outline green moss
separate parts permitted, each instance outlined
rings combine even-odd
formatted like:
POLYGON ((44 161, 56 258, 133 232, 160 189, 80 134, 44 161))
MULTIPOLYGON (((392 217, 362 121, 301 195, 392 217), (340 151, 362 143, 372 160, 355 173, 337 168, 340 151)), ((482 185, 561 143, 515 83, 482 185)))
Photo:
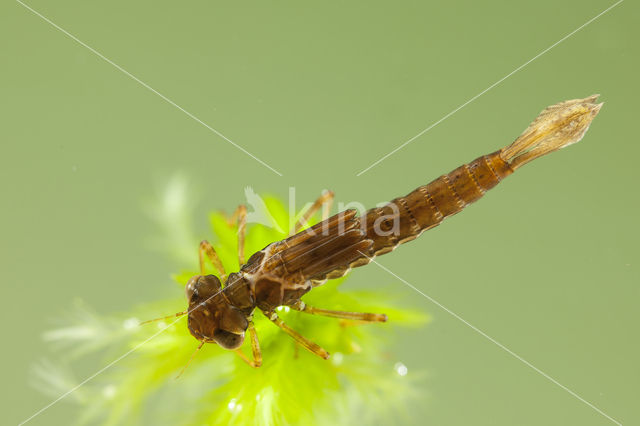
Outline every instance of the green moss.
MULTIPOLYGON (((310 305, 332 309, 387 313, 389 323, 358 325, 329 318, 311 316, 283 309, 278 313, 285 322, 329 351, 333 355, 328 362, 296 346, 291 339, 257 312, 255 322, 265 362, 260 369, 252 369, 234 354, 211 344, 205 345, 179 380, 173 380, 199 344, 188 332, 184 317, 153 338, 145 341, 174 320, 137 327, 137 321, 184 310, 186 305, 182 287, 176 288, 176 300, 153 302, 122 315, 104 319, 80 304, 69 326, 49 332, 45 336, 52 344, 66 346, 72 363, 92 352, 100 352, 106 364, 131 349, 137 349, 76 391, 75 401, 85 406, 80 422, 100 422, 106 424, 249 424, 266 425, 279 424, 360 424, 390 416, 396 418, 401 415, 419 374, 403 375, 403 367, 389 348, 396 327, 423 325, 427 319, 423 314, 399 308, 393 302, 388 291, 350 291, 342 287, 343 279, 328 282, 303 297, 310 305)), ((265 202, 278 227, 253 224, 248 227, 246 250, 248 255, 286 236, 276 228, 288 229, 290 220, 282 203, 278 199, 266 197, 265 202)), ((214 245, 228 271, 238 270, 236 230, 220 212, 210 215, 214 245)), ((65 387, 74 381, 54 368, 40 368, 40 385, 65 387)), ((198 271, 186 269, 174 277, 182 285, 198 271)), ((194 245, 192 267, 197 264, 197 249, 194 245)), ((243 350, 250 355, 250 344, 247 338, 243 350)))

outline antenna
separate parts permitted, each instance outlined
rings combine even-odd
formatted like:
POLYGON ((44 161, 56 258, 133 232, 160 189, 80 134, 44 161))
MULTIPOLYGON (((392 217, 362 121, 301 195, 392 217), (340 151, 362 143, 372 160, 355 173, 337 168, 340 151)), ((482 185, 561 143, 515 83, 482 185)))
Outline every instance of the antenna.
POLYGON ((182 369, 179 374, 175 377, 176 380, 183 374, 186 369, 190 364, 195 357, 195 356, 203 346, 205 342, 206 341, 202 341, 197 348, 193 353, 186 364, 182 369))
POLYGON ((180 317, 189 313, 189 312, 190 311, 187 310, 180 312, 170 315, 141 322, 139 325, 141 325, 153 322, 172 318, 176 317, 180 317))

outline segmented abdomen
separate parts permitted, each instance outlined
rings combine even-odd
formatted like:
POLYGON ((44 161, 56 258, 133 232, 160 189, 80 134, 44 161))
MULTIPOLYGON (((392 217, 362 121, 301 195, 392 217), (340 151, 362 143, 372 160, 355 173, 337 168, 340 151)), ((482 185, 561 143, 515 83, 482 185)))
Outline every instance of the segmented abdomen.
POLYGON ((441 223, 445 218, 461 211, 464 207, 480 198, 504 178, 523 165, 546 154, 577 142, 583 137, 593 119, 598 113, 603 104, 596 104, 597 94, 586 98, 570 100, 547 107, 515 141, 503 149, 481 157, 452 171, 417 189, 404 197, 399 197, 382 207, 371 209, 358 218, 353 211, 347 211, 311 228, 319 229, 342 221, 344 232, 334 225, 326 235, 326 240, 303 232, 279 243, 282 253, 279 260, 283 268, 315 283, 342 276, 351 268, 369 263, 373 257, 393 250, 397 245, 414 239, 424 231, 441 223), (293 261, 301 249, 308 250, 304 262, 293 261), (321 247, 328 253, 329 257, 322 257, 321 247), (284 268, 285 265, 296 265, 297 269, 284 268))
MULTIPOLYGON (((485 192, 497 185, 502 179, 513 172, 506 162, 500 158, 499 151, 478 158, 470 163, 461 166, 449 173, 438 178, 426 185, 419 187, 407 195, 393 200, 385 206, 368 210, 360 219, 362 227, 365 231, 368 238, 374 242, 367 255, 371 256, 384 254, 392 250, 398 245, 416 238, 423 232, 438 225, 446 218, 459 212, 466 206, 481 198, 485 192)), ((351 266, 368 263, 366 258, 351 266)))
POLYGON ((499 151, 481 157, 446 174, 402 197, 396 198, 382 207, 370 209, 358 218, 355 210, 347 210, 272 246, 272 256, 264 267, 277 275, 297 274, 318 284, 326 280, 341 277, 354 267, 368 264, 374 256, 390 252, 398 245, 416 238, 423 232, 439 224, 446 218, 459 212, 466 206, 482 197, 486 191, 492 188, 514 171, 502 158, 499 151))

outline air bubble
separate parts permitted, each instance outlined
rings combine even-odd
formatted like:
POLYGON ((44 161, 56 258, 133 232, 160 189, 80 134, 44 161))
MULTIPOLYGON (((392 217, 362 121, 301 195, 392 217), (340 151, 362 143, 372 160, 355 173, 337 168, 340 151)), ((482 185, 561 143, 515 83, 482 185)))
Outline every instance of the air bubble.
POLYGON ((344 357, 342 353, 338 352, 337 352, 333 354, 332 355, 330 359, 333 364, 337 366, 342 364, 344 357))
POLYGON ((394 365, 394 369, 398 375, 402 376, 406 376, 408 372, 408 369, 403 363, 399 362, 394 365))
POLYGON ((236 401, 238 400, 234 398, 230 400, 227 406, 230 412, 235 413, 236 413, 242 410, 242 404, 240 404, 236 401))
POLYGON ((125 320, 124 320, 123 324, 123 328, 129 330, 137 327, 140 325, 140 321, 137 318, 133 317, 125 320))
POLYGON ((113 398, 116 394, 116 390, 117 390, 115 385, 110 384, 104 387, 102 393, 104 397, 104 398, 109 400, 113 398))

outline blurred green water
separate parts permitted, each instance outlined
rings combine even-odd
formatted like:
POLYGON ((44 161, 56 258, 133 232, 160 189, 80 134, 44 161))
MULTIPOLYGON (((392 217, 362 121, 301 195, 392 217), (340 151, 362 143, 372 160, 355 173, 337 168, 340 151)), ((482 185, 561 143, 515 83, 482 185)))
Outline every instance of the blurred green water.
MULTIPOLYGON (((543 107, 558 101, 601 92, 605 106, 582 143, 526 167, 479 203, 379 262, 620 422, 628 425, 639 421, 637 384, 640 377, 638 331, 638 202, 636 159, 638 5, 624 2, 363 175, 355 174, 489 86, 612 4, 603 1, 442 3, 332 2, 314 6, 283 2, 237 5, 226 3, 121 2, 33 1, 29 5, 283 174, 278 176, 14 1, 2 4, 2 66, 0 70, 2 161, 1 253, 5 304, 2 313, 3 418, 9 423, 20 422, 51 401, 28 385, 28 368, 46 353, 39 336, 76 296, 105 313, 173 294, 169 273, 175 270, 162 254, 149 249, 148 239, 159 232, 144 212, 146 205, 177 171, 189 176, 201 198, 192 200, 196 227, 204 233, 208 208, 232 209, 242 201, 245 185, 286 197, 290 186, 295 186, 299 205, 331 187, 339 200, 373 204, 401 195, 464 162, 509 143, 543 107)), ((356 287, 394 285, 410 304, 429 310, 434 322, 421 332, 406 331, 397 340, 410 372, 425 367, 430 373, 423 403, 415 405, 414 423, 457 425, 554 424, 604 425, 613 423, 375 265, 355 271, 347 283, 356 287)), ((76 411, 72 404, 59 403, 35 419, 31 424, 61 424, 76 411)), ((78 375, 90 375, 97 367, 87 365, 78 375)))

